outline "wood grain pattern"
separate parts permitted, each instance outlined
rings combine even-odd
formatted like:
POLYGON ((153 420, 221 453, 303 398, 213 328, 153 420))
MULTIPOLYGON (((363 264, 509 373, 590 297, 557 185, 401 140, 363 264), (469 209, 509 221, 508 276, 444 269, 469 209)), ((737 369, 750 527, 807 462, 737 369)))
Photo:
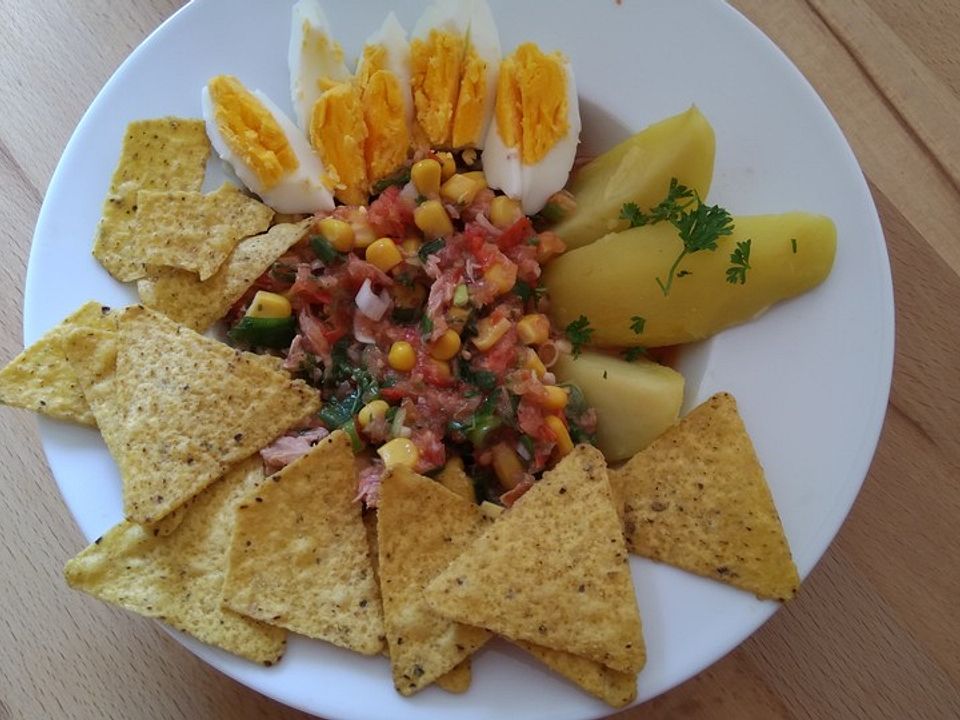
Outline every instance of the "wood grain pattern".
MULTIPOLYGON (((846 133, 870 183, 887 235, 897 298, 897 347, 894 381, 884 433, 866 485, 839 537, 795 600, 738 649, 700 675, 645 706, 616 715, 622 720, 652 719, 960 718, 960 563, 957 558, 960 493, 960 183, 960 6, 952 0, 906 4, 899 0, 734 0, 733 4, 783 48, 820 93, 846 133)), ((0 411, 0 577, 0 719, 199 718, 305 718, 222 677, 169 639, 155 625, 67 590, 59 578, 63 562, 83 544, 46 469, 33 421, 24 412, 0 411)), ((0 265, 0 358, 12 357, 21 347, 22 288, 31 234, 47 182, 75 124, 100 87, 129 51, 181 4, 176 0, 131 0, 126 3, 0 0, 0 172, 3 261, 0 265)))

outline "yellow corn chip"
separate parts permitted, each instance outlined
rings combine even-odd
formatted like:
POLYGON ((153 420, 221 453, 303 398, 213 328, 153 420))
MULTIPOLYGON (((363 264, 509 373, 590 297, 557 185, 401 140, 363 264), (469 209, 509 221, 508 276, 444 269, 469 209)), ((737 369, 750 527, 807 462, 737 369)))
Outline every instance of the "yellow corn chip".
POLYGON ((423 599, 422 592, 427 583, 464 550, 484 528, 485 522, 476 505, 451 492, 435 481, 416 474, 408 468, 400 466, 388 472, 382 481, 378 511, 380 574, 386 630, 395 687, 402 695, 411 695, 446 674, 489 640, 490 634, 485 630, 451 621, 434 613, 423 599))
POLYGON ((281 658, 285 644, 286 631, 250 619, 221 607, 221 591, 237 501, 263 482, 263 472, 259 456, 244 461, 196 498, 179 527, 165 537, 155 535, 150 529, 127 521, 122 522, 66 564, 65 575, 69 586, 139 614, 163 620, 205 642, 258 662, 272 664, 281 658))
POLYGON ((380 653, 383 646, 383 617, 378 589, 375 580, 359 503, 355 502, 357 479, 350 442, 345 433, 338 431, 320 441, 312 450, 269 478, 262 488, 239 505, 223 596, 225 605, 247 616, 369 655, 380 653))
POLYGON ((587 692, 617 708, 627 705, 637 697, 636 674, 623 673, 586 658, 522 641, 516 641, 516 644, 534 656, 548 667, 577 685, 587 692))
POLYGON ((138 281, 138 292, 144 304, 199 332, 203 332, 221 318, 263 272, 289 248, 304 237, 311 225, 309 220, 296 224, 275 225, 267 233, 241 241, 216 273, 203 282, 193 273, 171 268, 159 268, 151 277, 138 281))
POLYGON ((257 200, 246 195, 231 183, 224 183, 219 189, 206 195, 192 191, 170 191, 142 190, 138 193, 135 231, 130 250, 146 264, 152 266, 167 266, 198 273, 200 280, 206 280, 216 272, 240 240, 267 231, 274 214, 272 209, 257 200))
POLYGON ((0 371, 0 403, 36 411, 61 420, 68 420, 87 425, 95 425, 95 419, 85 399, 80 385, 64 354, 62 345, 64 337, 74 328, 110 328, 116 321, 108 315, 108 309, 93 301, 85 304, 12 360, 9 364, 0 371))
POLYGON ((155 522, 203 490, 233 464, 253 454, 319 408, 318 393, 259 356, 234 350, 215 340, 202 336, 138 305, 123 311, 118 323, 118 349, 114 399, 122 418, 117 438, 106 440, 120 469, 124 485, 124 509, 128 519, 143 523, 155 522))
POLYGON ((720 392, 698 407, 614 473, 623 489, 625 530, 631 551, 749 591, 763 598, 786 600, 793 597, 800 583, 779 518, 752 443, 731 395, 720 392))
POLYGON ((473 482, 469 475, 465 472, 462 458, 455 456, 448 460, 436 478, 438 482, 449 490, 472 503, 476 503, 476 496, 473 482))
POLYGON ((112 178, 94 241, 93 254, 116 279, 126 282, 145 276, 144 265, 131 241, 134 237, 138 191, 147 189, 196 191, 201 188, 210 147, 203 121, 168 117, 133 122, 127 128, 119 161, 112 178))
POLYGON ((466 692, 469 688, 472 680, 471 661, 469 657, 462 661, 447 673, 439 677, 434 681, 436 685, 445 691, 456 694, 460 694, 466 692))
POLYGON ((524 640, 591 659, 623 673, 637 673, 644 665, 645 653, 641 624, 630 574, 627 551, 613 502, 602 453, 590 446, 580 445, 546 474, 461 555, 427 586, 423 595, 432 608, 447 618, 483 627, 513 640, 524 640))

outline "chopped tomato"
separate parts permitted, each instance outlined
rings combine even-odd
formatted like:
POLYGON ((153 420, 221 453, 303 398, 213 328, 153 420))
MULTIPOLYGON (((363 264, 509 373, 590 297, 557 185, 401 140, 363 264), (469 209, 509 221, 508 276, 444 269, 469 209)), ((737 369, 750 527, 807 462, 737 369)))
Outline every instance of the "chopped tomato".
POLYGON ((400 194, 400 187, 392 186, 384 190, 379 197, 369 205, 367 218, 376 235, 394 238, 403 238, 414 228, 413 219, 414 205, 400 194))
POLYGON ((502 233, 497 239, 497 243, 501 250, 507 250, 523 243, 536 234, 531 222, 527 216, 522 216, 502 233))

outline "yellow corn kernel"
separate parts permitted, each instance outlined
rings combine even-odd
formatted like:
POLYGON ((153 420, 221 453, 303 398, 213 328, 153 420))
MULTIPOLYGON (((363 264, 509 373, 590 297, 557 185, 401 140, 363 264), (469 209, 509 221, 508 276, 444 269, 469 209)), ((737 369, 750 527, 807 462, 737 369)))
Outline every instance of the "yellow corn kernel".
POLYGON ((534 371, 538 378, 542 378, 546 374, 547 370, 543 362, 535 350, 531 348, 526 348, 526 352, 523 361, 523 367, 534 371))
POLYGON ((290 301, 282 295, 262 290, 256 293, 246 312, 246 316, 256 318, 285 318, 290 316, 292 311, 290 301))
POLYGON ((515 200, 504 195, 501 195, 494 198, 491 203, 489 214, 490 220, 495 227, 502 229, 507 229, 517 221, 521 216, 521 209, 519 203, 515 200))
POLYGON ((366 261, 372 264, 384 272, 387 272, 402 262, 403 258, 399 249, 393 240, 389 238, 380 238, 369 245, 365 251, 365 257, 366 261))
POLYGON ((510 292, 516 284, 517 268, 515 265, 507 265, 497 262, 489 267, 483 274, 484 280, 492 284, 500 295, 510 292))
POLYGON ((417 162, 411 167, 411 179, 419 194, 428 197, 436 197, 440 190, 441 178, 441 164, 436 160, 428 158, 417 162))
POLYGON ((480 190, 488 187, 485 175, 483 171, 479 170, 477 171, 471 171, 462 173, 463 176, 472 179, 478 186, 480 190))
POLYGON ((507 333, 511 325, 510 321, 505 318, 493 322, 488 318, 483 318, 477 324, 478 335, 473 339, 474 344, 480 351, 484 352, 488 350, 507 333))
POLYGON ((377 448, 377 452, 387 469, 400 465, 410 467, 414 467, 419 459, 419 453, 415 444, 409 438, 396 438, 377 448))
POLYGON ((446 320, 449 328, 460 334, 463 330, 471 315, 471 310, 467 307, 452 307, 447 311, 446 320))
POLYGON ((401 372, 409 372, 416 364, 416 352, 410 343, 405 341, 396 341, 392 344, 388 354, 388 364, 394 369, 401 372))
POLYGON ((457 332, 451 329, 447 329, 431 346, 430 353, 431 357, 438 360, 449 360, 456 356, 460 349, 461 345, 461 341, 457 332))
POLYGON ((430 362, 437 378, 443 380, 449 380, 453 378, 452 370, 449 362, 446 360, 431 358, 430 362))
POLYGON ((408 255, 413 255, 418 252, 422 244, 420 239, 413 237, 402 239, 400 246, 404 253, 408 255))
POLYGON ((427 290, 422 284, 416 283, 409 285, 401 285, 398 283, 392 287, 391 291, 396 305, 400 308, 411 309, 420 307, 427 298, 427 290))
POLYGON ((437 158, 441 165, 441 178, 444 182, 456 173, 456 162, 451 152, 444 151, 436 153, 437 158))
POLYGON ((383 400, 377 399, 368 403, 358 412, 357 419, 361 429, 366 429, 370 424, 376 420, 384 418, 390 406, 383 400))
POLYGON ((347 222, 331 217, 322 219, 318 224, 318 228, 323 237, 338 251, 344 253, 349 252, 354 248, 355 235, 353 227, 347 222))
POLYGON ((420 204, 414 212, 414 221, 417 227, 429 238, 445 237, 453 233, 453 226, 449 216, 441 203, 437 200, 429 200, 420 204))
POLYGON ((548 339, 549 335, 550 322, 546 315, 538 313, 524 315, 517 323, 517 331, 519 339, 526 345, 534 345, 543 343, 548 339))
POLYGON ((544 387, 546 394, 545 398, 541 400, 540 405, 548 410, 555 411, 559 411, 566 407, 569 400, 569 396, 567 392, 564 388, 557 386, 549 385, 544 387))
POLYGON ((557 415, 550 415, 545 418, 545 423, 556 438, 556 447, 560 456, 564 456, 573 450, 574 445, 567 429, 562 420, 557 415))
POLYGON ((519 457, 514 449, 504 442, 500 442, 492 447, 492 462, 495 473, 502 486, 508 490, 513 489, 522 480, 525 473, 524 467, 519 457))
POLYGON ((372 228, 365 220, 352 223, 354 234, 354 247, 357 249, 364 249, 375 241, 377 237, 372 228))
POLYGON ((474 198, 481 188, 481 186, 475 179, 470 177, 466 174, 455 174, 444 182, 440 189, 440 196, 445 200, 450 203, 462 205, 468 205, 474 198))

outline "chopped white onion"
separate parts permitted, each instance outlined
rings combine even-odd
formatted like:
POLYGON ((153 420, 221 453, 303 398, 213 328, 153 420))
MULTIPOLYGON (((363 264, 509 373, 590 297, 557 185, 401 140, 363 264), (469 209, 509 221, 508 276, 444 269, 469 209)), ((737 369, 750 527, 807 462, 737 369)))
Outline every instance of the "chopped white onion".
POLYGON ((369 333, 360 320, 360 315, 354 314, 353 335, 357 341, 363 344, 376 344, 376 339, 369 333))
POLYGON ((527 461, 531 460, 531 455, 527 447, 522 443, 518 442, 516 446, 516 452, 523 460, 527 461))
POLYGON ((374 321, 380 321, 389 307, 389 298, 383 291, 380 296, 373 292, 372 286, 370 280, 366 279, 358 292, 355 300, 358 308, 364 315, 374 321))

